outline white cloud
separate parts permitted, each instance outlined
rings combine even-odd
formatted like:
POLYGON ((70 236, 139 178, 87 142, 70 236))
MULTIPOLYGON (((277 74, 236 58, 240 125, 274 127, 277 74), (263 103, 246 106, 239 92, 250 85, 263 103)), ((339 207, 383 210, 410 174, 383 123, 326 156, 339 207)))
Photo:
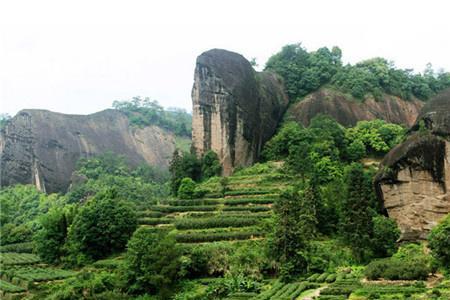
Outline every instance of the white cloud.
POLYGON ((23 108, 42 108, 68 113, 90 113, 109 107, 113 100, 130 98, 137 95, 149 96, 166 106, 178 106, 190 110, 190 93, 196 56, 211 48, 224 48, 238 52, 249 58, 256 57, 260 64, 287 43, 301 42, 310 50, 323 46, 340 45, 346 61, 353 62, 376 56, 382 56, 395 61, 400 68, 410 67, 420 72, 427 63, 450 70, 450 21, 445 14, 449 11, 445 1, 281 1, 202 1, 113 1, 109 0, 83 1, 11 1, 3 0, 0 5, 0 112, 14 113, 23 108))

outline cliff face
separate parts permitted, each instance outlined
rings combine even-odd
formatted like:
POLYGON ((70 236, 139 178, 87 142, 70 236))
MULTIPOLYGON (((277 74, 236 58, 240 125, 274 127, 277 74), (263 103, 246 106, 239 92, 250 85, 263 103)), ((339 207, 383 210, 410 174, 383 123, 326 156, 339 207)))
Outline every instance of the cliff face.
POLYGON ((300 102, 291 105, 288 111, 288 115, 293 119, 307 127, 311 119, 318 114, 325 114, 329 115, 345 126, 354 126, 358 121, 365 120, 382 119, 391 123, 401 124, 409 126, 413 125, 424 103, 416 100, 412 101, 406 101, 394 96, 385 96, 381 101, 376 101, 372 99, 368 99, 362 103, 358 102, 339 92, 323 88, 307 96, 300 102))
POLYGON ((425 239, 429 231, 441 218, 450 213, 450 89, 441 93, 425 105, 411 130, 411 134, 406 141, 389 152, 381 163, 380 171, 375 180, 375 185, 379 199, 383 202, 389 216, 396 220, 401 230, 403 240, 425 239))
POLYGON ((19 183, 36 185, 40 190, 48 192, 65 192, 70 184, 70 179, 79 158, 92 156, 110 151, 124 156, 131 165, 146 163, 160 167, 167 168, 170 157, 176 147, 173 135, 158 127, 152 126, 141 128, 135 128, 130 126, 128 119, 124 114, 114 110, 107 110, 89 115, 68 115, 42 110, 23 110, 14 117, 0 133, 0 187, 19 183))
POLYGON ((192 146, 197 155, 200 156, 209 150, 216 152, 223 166, 224 175, 229 175, 235 167, 249 165, 255 161, 259 155, 263 145, 274 133, 288 103, 283 84, 280 78, 274 74, 266 72, 257 73, 243 56, 226 50, 214 49, 201 54, 197 59, 192 93, 193 109, 193 139, 192 146))

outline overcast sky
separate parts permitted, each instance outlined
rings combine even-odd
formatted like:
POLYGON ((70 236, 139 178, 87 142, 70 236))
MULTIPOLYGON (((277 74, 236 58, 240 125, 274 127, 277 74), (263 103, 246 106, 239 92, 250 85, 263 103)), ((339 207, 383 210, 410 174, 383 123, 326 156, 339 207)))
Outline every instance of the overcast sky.
POLYGON ((92 0, 86 1, 0 0, 0 112, 13 115, 22 108, 42 108, 60 112, 79 114, 91 113, 110 107, 113 101, 129 99, 134 96, 147 96, 157 100, 165 107, 181 107, 191 111, 191 90, 196 57, 202 52, 212 48, 223 48, 241 53, 248 58, 256 57, 258 63, 263 66, 268 57, 278 51, 286 44, 300 42, 310 51, 323 46, 339 46, 343 51, 343 61, 352 63, 379 55, 395 62, 397 66, 422 71, 429 61, 436 68, 450 69, 450 7, 445 0, 408 1, 404 0, 350 1, 343 0, 311 1, 187 0, 182 1, 92 0))

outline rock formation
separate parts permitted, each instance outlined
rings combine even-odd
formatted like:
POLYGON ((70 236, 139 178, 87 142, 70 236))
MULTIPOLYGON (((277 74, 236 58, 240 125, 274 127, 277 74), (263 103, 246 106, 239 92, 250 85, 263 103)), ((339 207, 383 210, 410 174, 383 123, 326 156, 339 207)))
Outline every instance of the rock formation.
POLYGON ((344 126, 354 126, 358 121, 365 120, 382 119, 388 122, 412 126, 418 115, 424 103, 417 100, 405 101, 398 97, 385 95, 383 100, 377 101, 371 99, 367 99, 362 103, 350 98, 349 96, 334 90, 323 88, 308 95, 301 101, 292 105, 288 111, 288 116, 306 126, 308 126, 311 119, 318 114, 327 114, 331 116, 344 126))
POLYGON ((450 213, 450 88, 437 96, 424 106, 406 141, 389 152, 381 163, 380 171, 377 175, 375 182, 378 197, 383 202, 388 215, 396 220, 401 230, 403 240, 411 240, 424 239, 429 231, 441 218, 450 213))
POLYGON ((110 151, 124 156, 131 165, 146 163, 166 168, 175 148, 175 144, 173 135, 158 127, 152 126, 141 128, 132 127, 124 114, 115 110, 107 110, 89 115, 68 115, 42 110, 22 110, 2 130, 0 134, 0 187, 18 183, 27 184, 34 184, 41 190, 48 192, 62 192, 66 191, 70 183, 72 173, 79 158, 92 156, 110 151))
POLYGON ((249 62, 241 55, 226 50, 215 49, 202 53, 197 59, 192 93, 193 109, 193 149, 199 157, 210 149, 217 153, 222 164, 224 174, 229 175, 235 167, 249 165, 257 159, 265 142, 272 137, 287 106, 288 101, 281 78, 274 74, 267 72, 255 72, 249 62))

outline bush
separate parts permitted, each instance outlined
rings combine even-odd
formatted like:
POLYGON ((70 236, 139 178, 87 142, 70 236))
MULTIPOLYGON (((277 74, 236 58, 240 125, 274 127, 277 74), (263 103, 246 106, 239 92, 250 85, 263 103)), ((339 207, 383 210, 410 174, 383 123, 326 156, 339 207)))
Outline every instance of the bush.
POLYGON ((199 233, 181 234, 177 234, 176 237, 177 242, 184 243, 194 243, 209 242, 231 240, 241 240, 248 239, 261 236, 264 234, 258 231, 238 231, 236 232, 229 232, 207 233, 199 233))
POLYGON ((196 184, 191 178, 187 177, 182 179, 177 193, 178 197, 182 198, 183 199, 193 199, 196 187, 196 184))
POLYGON ((71 256, 69 260, 72 263, 83 263, 77 259, 84 259, 78 255, 80 254, 86 255, 89 259, 99 259, 108 256, 109 254, 123 250, 128 240, 136 228, 137 224, 137 220, 135 212, 129 204, 116 198, 116 194, 114 190, 98 193, 83 206, 70 227, 68 235, 69 249, 71 256))
POLYGON ((429 247, 432 251, 432 255, 445 267, 450 267, 450 215, 449 215, 440 222, 437 226, 433 228, 428 238, 429 242, 429 247))
POLYGON ((422 260, 414 259, 416 260, 402 260, 394 258, 389 258, 372 261, 365 269, 365 274, 368 279, 374 280, 384 278, 382 279, 395 280, 426 280, 431 270, 426 261, 422 259, 422 260))
POLYGON ((175 227, 178 229, 204 229, 208 228, 229 227, 241 227, 254 225, 259 222, 259 218, 245 217, 220 217, 216 218, 203 218, 205 219, 199 218, 194 219, 186 218, 182 218, 175 221, 175 227))
POLYGON ((179 278, 178 274, 180 267, 181 250, 176 244, 175 239, 162 230, 157 232, 148 231, 144 228, 139 228, 133 235, 128 244, 123 266, 128 289, 132 293, 142 293, 159 294, 163 299, 167 299, 171 292, 171 289, 179 278))

